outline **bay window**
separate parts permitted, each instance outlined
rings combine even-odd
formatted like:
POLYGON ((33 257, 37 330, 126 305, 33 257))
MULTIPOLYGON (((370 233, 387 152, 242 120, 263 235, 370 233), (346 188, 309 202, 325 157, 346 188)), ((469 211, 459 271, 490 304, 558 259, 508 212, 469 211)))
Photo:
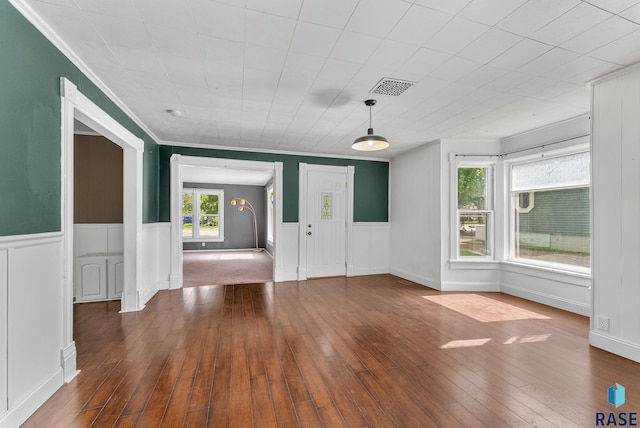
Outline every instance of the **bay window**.
POLYGON ((590 156, 588 152, 567 155, 511 164, 511 177, 510 181, 511 205, 510 258, 518 262, 541 265, 560 264, 579 269, 590 267, 590 156))

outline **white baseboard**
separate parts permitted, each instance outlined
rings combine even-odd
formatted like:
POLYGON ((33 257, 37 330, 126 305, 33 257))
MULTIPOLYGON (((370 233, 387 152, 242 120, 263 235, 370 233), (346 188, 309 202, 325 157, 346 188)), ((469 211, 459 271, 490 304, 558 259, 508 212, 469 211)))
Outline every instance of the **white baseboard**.
POLYGON ((389 273, 396 276, 416 283, 431 288, 438 290, 442 289, 440 281, 418 275, 398 269, 390 268, 388 272, 389 273))
POLYGON ((618 355, 636 362, 640 362, 640 345, 618 338, 607 335, 597 331, 592 330, 589 334, 589 343, 593 346, 618 355))
POLYGON ((370 268, 366 269, 362 268, 353 268, 351 272, 348 276, 363 276, 367 275, 386 274, 390 273, 390 271, 388 267, 380 267, 378 268, 370 268))
POLYGON ((283 282, 294 281, 298 281, 298 276, 296 272, 289 272, 283 271, 278 275, 274 278, 274 282, 283 282))
POLYGON ((297 281, 298 279, 297 273, 294 271, 288 271, 284 269, 275 269, 274 274, 274 282, 297 281))
MULTIPOLYGON (((136 299, 135 305, 134 306, 127 309, 121 309, 118 313, 125 313, 142 311, 145 307, 145 305, 143 302, 143 297, 140 291, 136 291, 135 297, 136 299)), ((121 307, 122 308, 122 304, 121 307)))
POLYGON ((500 287, 501 292, 519 297, 553 307, 586 316, 590 316, 591 310, 590 306, 581 302, 575 301, 544 293, 534 291, 503 283, 500 287))
POLYGON ((170 289, 170 282, 167 280, 161 280, 155 282, 152 287, 141 294, 141 303, 144 305, 160 290, 170 289))
POLYGON ((446 281, 441 282, 441 291, 473 292, 500 292, 500 283, 496 282, 464 282, 446 281))
POLYGON ((19 426, 23 423, 48 399, 62 386, 64 382, 62 369, 60 368, 53 373, 50 377, 32 391, 25 399, 11 407, 0 419, 0 428, 14 428, 19 426))
POLYGON ((61 350, 61 366, 62 366, 64 382, 67 383, 71 381, 79 372, 76 367, 76 349, 75 342, 73 342, 65 348, 61 350))
POLYGON ((172 274, 170 275, 169 284, 169 289, 178 289, 182 287, 183 279, 183 278, 182 274, 172 274))

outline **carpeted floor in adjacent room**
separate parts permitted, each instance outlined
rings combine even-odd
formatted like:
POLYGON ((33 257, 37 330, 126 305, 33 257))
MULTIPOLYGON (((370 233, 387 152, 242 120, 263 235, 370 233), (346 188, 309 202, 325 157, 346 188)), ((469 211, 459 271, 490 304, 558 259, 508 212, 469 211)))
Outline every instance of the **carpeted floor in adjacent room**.
POLYGON ((265 251, 256 252, 251 251, 183 251, 183 286, 218 285, 253 283, 259 283, 272 281, 273 263, 272 257, 265 251))

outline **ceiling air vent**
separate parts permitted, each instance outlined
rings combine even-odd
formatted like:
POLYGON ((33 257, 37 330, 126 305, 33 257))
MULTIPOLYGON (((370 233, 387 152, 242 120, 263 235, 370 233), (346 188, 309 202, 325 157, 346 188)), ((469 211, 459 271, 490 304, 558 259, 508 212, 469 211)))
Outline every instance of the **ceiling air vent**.
POLYGON ((370 93, 385 95, 396 96, 400 95, 415 83, 415 82, 406 81, 397 79, 389 78, 382 78, 373 88, 370 93))

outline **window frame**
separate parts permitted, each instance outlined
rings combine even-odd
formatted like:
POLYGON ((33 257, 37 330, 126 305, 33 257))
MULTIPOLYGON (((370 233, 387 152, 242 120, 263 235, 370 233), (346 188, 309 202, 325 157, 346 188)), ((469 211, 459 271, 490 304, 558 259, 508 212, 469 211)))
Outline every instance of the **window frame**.
MULTIPOLYGON (((224 198, 224 190, 222 189, 194 188, 183 188, 181 195, 188 193, 192 193, 192 236, 188 237, 182 236, 183 242, 224 242, 224 207, 225 203, 224 198), (219 232, 218 237, 208 237, 200 235, 200 195, 218 195, 218 228, 219 232)), ((184 218, 184 213, 180 216, 184 218)))
MULTIPOLYGON (((512 188, 512 170, 514 166, 584 153, 591 155, 588 145, 581 144, 570 148, 553 151, 546 151, 527 156, 504 160, 506 175, 504 190, 506 197, 505 228, 506 226, 506 245, 505 262, 521 266, 580 274, 590 274, 591 266, 587 267, 558 262, 545 261, 516 257, 516 230, 515 211, 522 213, 529 213, 531 209, 526 210, 518 209, 514 200, 514 192, 512 188)), ((541 189, 524 189, 516 193, 528 192, 532 194, 542 191, 548 191, 583 188, 588 188, 590 194, 592 184, 590 180, 588 185, 573 185, 541 189)), ((592 232, 591 224, 592 209, 590 200, 589 211, 590 215, 589 248, 590 254, 592 250, 592 232)))
POLYGON ((488 160, 484 157, 480 156, 478 160, 465 156, 464 158, 454 157, 451 170, 451 227, 450 260, 455 263, 459 262, 468 263, 478 263, 495 262, 497 257, 495 244, 496 236, 495 220, 496 212, 496 160, 488 160), (486 241, 487 255, 483 256, 465 256, 460 254, 460 218, 462 214, 473 214, 475 213, 487 215, 486 229, 486 241), (460 209, 458 201, 458 183, 459 175, 458 171, 462 168, 482 168, 486 170, 485 175, 485 208, 480 210, 460 209))

